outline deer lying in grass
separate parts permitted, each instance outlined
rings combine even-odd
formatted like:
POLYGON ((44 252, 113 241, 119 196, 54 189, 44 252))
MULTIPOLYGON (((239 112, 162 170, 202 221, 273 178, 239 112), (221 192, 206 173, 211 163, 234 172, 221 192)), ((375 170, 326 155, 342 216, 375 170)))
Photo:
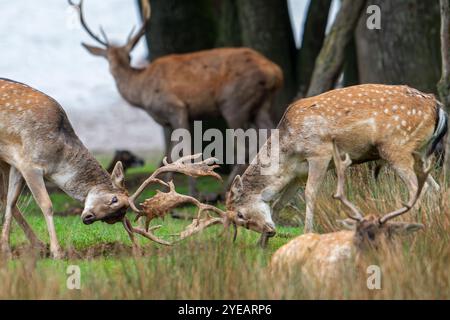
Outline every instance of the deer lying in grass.
MULTIPOLYGON (((438 101, 431 95, 427 95, 406 86, 373 85, 369 84, 330 91, 316 97, 299 100, 289 107, 279 125, 279 165, 268 175, 261 175, 261 151, 242 176, 236 176, 227 198, 227 209, 235 212, 237 224, 264 234, 273 233, 275 228, 272 218, 272 210, 277 210, 295 195, 303 181, 307 178, 305 192, 306 210, 305 233, 313 231, 313 213, 315 198, 332 160, 333 138, 338 143, 342 151, 349 154, 356 164, 379 159, 386 161, 402 179, 409 191, 409 204, 413 202, 418 189, 417 172, 415 164, 414 153, 419 152, 427 158, 431 156, 438 142, 442 140, 448 129, 448 117, 438 101)), ((262 150, 266 151, 272 149, 270 139, 262 150)), ((428 180, 432 182, 431 175, 428 180)))
MULTIPOLYGON (((83 203, 84 207, 81 216, 82 222, 88 225, 98 221, 109 223, 123 222, 129 232, 131 225, 125 216, 130 204, 137 212, 141 212, 133 203, 147 184, 157 181, 166 186, 173 186, 155 178, 162 172, 181 172, 194 177, 205 175, 219 177, 212 170, 216 167, 211 165, 211 160, 186 164, 190 160, 196 160, 198 156, 183 158, 159 169, 130 198, 124 184, 124 175, 122 163, 118 162, 110 175, 89 152, 76 135, 62 107, 52 98, 26 85, 5 79, 0 79, 0 199, 5 207, 5 217, 0 241, 1 251, 7 256, 11 255, 9 241, 13 217, 15 219, 33 245, 40 248, 46 247, 37 237, 16 205, 25 182, 34 198, 44 214, 50 238, 50 250, 53 258, 61 258, 63 254, 59 245, 54 225, 52 203, 45 186, 44 180, 51 181, 71 197, 83 203)), ((181 239, 200 231, 204 228, 217 223, 230 224, 228 214, 213 207, 201 204, 195 198, 185 197, 179 199, 196 205, 201 209, 195 224, 181 234, 181 239), (206 210, 219 214, 221 218, 203 217, 199 215, 206 210)), ((151 212, 157 209, 156 204, 150 198, 144 205, 144 211, 151 212)), ((150 232, 140 230, 136 228, 131 230, 141 233, 151 239, 159 242, 150 232)), ((174 199, 169 197, 157 198, 163 203, 174 199)), ((161 240, 161 244, 169 244, 161 240)))
MULTIPOLYGON (((173 130, 180 128, 190 130, 193 120, 199 120, 223 117, 230 129, 248 128, 251 124, 259 128, 272 129, 274 126, 269 113, 275 94, 282 87, 283 75, 279 67, 252 49, 244 48, 225 48, 208 50, 186 54, 170 55, 157 59, 143 69, 136 69, 130 65, 130 54, 140 39, 144 34, 150 19, 150 8, 148 8, 145 20, 139 31, 129 37, 125 45, 117 46, 110 43, 102 29, 104 40, 96 36, 87 25, 83 15, 83 1, 77 5, 69 1, 79 12, 82 27, 102 48, 81 44, 93 55, 106 58, 118 89, 123 98, 133 106, 143 109, 159 124, 165 128, 166 142, 166 153, 169 158, 172 148, 171 135, 173 130)), ((234 172, 241 170, 240 166, 235 166, 234 172)), ((191 191, 193 191, 193 181, 191 180, 191 191)))
POLYGON ((381 217, 373 214, 364 217, 360 210, 348 200, 345 194, 345 172, 352 163, 347 153, 344 161, 335 142, 333 150, 333 156, 337 174, 337 190, 334 198, 340 200, 350 213, 346 213, 350 220, 346 221, 347 225, 353 225, 354 231, 343 231, 325 234, 304 234, 291 241, 276 251, 271 260, 270 266, 272 271, 296 272, 301 269, 309 275, 313 275, 319 279, 332 275, 349 262, 359 263, 366 252, 371 249, 377 250, 388 249, 394 244, 395 236, 409 234, 423 228, 422 224, 399 222, 391 222, 391 220, 408 212, 415 204, 425 183, 431 167, 430 162, 426 168, 424 162, 418 154, 416 158, 416 172, 418 176, 418 188, 416 194, 410 203, 399 209, 381 217))
POLYGON ((112 173, 113 170, 116 164, 116 163, 120 161, 122 163, 124 172, 126 172, 129 168, 133 168, 140 167, 144 166, 145 162, 144 160, 135 154, 127 150, 116 150, 113 158, 107 168, 108 173, 112 173))

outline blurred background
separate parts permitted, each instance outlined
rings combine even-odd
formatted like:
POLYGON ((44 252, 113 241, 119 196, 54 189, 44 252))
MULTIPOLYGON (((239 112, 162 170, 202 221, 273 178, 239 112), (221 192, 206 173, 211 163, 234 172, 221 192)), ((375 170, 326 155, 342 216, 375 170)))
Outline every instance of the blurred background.
MULTIPOLYGON (((47 0, 37 3, 32 0, 0 0, 0 77, 8 78, 28 84, 54 97, 65 108, 76 131, 88 148, 97 153, 104 153, 119 149, 127 149, 142 153, 164 149, 162 129, 145 112, 130 106, 121 97, 117 90, 106 60, 96 58, 88 54, 79 43, 83 42, 95 44, 81 28, 76 11, 63 0, 47 0)), ((95 33, 101 24, 111 40, 120 43, 124 42, 132 27, 141 24, 138 2, 134 0, 88 0, 84 3, 86 19, 95 33)), ((306 12, 310 0, 289 0, 288 7, 294 37, 299 47, 306 12)), ((133 52, 133 65, 140 66, 147 64, 148 51, 144 38, 133 52)), ((331 10, 335 13, 340 4, 336 0, 331 10)), ((185 30, 186 26, 179 25, 179 30, 185 30)))
MULTIPOLYGON (((132 65, 143 66, 153 59, 172 53, 183 53, 223 46, 252 47, 283 68, 285 85, 275 104, 273 116, 277 122, 288 104, 297 98, 328 90, 334 87, 365 83, 407 84, 420 90, 437 94, 437 86, 441 73, 439 1, 401 0, 392 1, 382 0, 365 1, 331 0, 152 0, 152 18, 147 30, 147 39, 143 38, 133 53, 132 65), (367 28, 368 4, 379 6, 381 13, 381 30, 367 28), (335 31, 325 49, 324 41, 335 23, 335 31), (325 84, 318 81, 322 75, 333 80, 325 84), (328 54, 319 59, 319 52, 329 50, 328 54), (313 71, 318 75, 314 80, 313 71)), ((80 42, 95 44, 80 27, 76 11, 64 0, 47 0, 38 2, 31 0, 0 0, 0 76, 26 83, 52 96, 62 104, 82 141, 94 152, 109 152, 116 149, 127 149, 139 152, 150 152, 164 149, 162 129, 143 111, 128 105, 118 93, 106 60, 93 57, 81 47, 80 42)), ((132 27, 141 25, 140 8, 143 2, 136 0, 86 0, 84 4, 86 19, 90 27, 96 32, 103 26, 110 40, 120 43, 124 42, 132 27)))

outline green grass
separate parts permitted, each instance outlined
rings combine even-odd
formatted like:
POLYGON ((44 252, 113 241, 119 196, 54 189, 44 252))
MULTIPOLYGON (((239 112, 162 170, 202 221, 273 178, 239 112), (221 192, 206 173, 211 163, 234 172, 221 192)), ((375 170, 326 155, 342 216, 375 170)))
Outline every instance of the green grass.
MULTIPOLYGON (((315 299, 450 299, 450 293, 450 208, 450 190, 444 184, 440 193, 433 193, 425 197, 419 209, 413 211, 401 218, 407 221, 420 221, 426 225, 425 231, 401 240, 404 250, 398 255, 380 262, 383 269, 382 290, 371 291, 366 288, 366 273, 355 274, 350 271, 330 283, 312 283, 302 275, 300 265, 294 275, 273 278, 267 267, 273 253, 281 246, 301 233, 301 228, 279 226, 277 236, 270 241, 267 249, 263 250, 257 246, 258 234, 240 228, 236 243, 231 242, 231 232, 222 235, 223 227, 215 226, 172 247, 164 247, 140 238, 146 256, 136 258, 127 253, 121 255, 107 249, 99 257, 91 257, 86 253, 102 244, 116 244, 131 245, 126 233, 121 225, 109 225, 99 222, 86 227, 77 216, 55 217, 55 223, 60 243, 65 249, 72 248, 84 254, 81 258, 70 258, 66 260, 38 259, 32 255, 13 260, 2 266, 0 260, 0 298, 119 299, 315 299), (66 286, 66 268, 70 265, 78 265, 81 270, 81 290, 68 290, 66 286)), ((366 213, 383 213, 400 206, 407 193, 404 187, 390 172, 385 172, 378 182, 372 179, 366 167, 352 171, 348 180, 349 197, 366 213)), ((316 230, 323 233, 339 230, 336 219, 344 217, 342 208, 330 197, 337 183, 331 172, 323 186, 316 205, 316 230)), ((19 203, 28 220, 40 238, 48 243, 47 230, 41 213, 29 196, 24 196, 19 203)), ((159 236, 168 239, 170 235, 183 229, 190 221, 168 218, 152 222, 164 226, 156 232, 159 236)), ((66 196, 55 193, 51 195, 55 211, 62 211, 74 203, 66 196)), ((13 247, 21 247, 27 240, 15 224, 11 238, 13 247)), ((202 191, 220 190, 221 184, 209 179, 202 179, 199 184, 202 191)), ((178 192, 187 192, 186 179, 177 178, 178 192)), ((295 211, 294 221, 303 221, 304 204, 300 201, 300 215, 295 211)), ((147 169, 130 172, 129 176, 143 174, 147 169)), ((154 189, 146 191, 145 198, 154 193, 154 189)), ((193 208, 183 208, 178 210, 193 212, 193 208)))

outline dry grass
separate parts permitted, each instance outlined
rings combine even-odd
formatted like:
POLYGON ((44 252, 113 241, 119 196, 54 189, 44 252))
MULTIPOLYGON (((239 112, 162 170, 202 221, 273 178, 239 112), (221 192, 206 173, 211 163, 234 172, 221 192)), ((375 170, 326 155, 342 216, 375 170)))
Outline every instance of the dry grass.
MULTIPOLYGON (((131 257, 68 261, 39 260, 30 258, 15 260, 0 268, 0 298, 49 299, 221 299, 450 299, 450 251, 449 240, 450 220, 450 196, 448 186, 443 186, 441 193, 432 192, 425 197, 420 207, 407 214, 403 219, 409 221, 419 221, 427 225, 425 230, 403 240, 400 251, 376 257, 375 262, 382 268, 382 290, 369 290, 366 285, 367 275, 364 270, 349 268, 339 277, 325 283, 311 280, 299 273, 289 277, 283 276, 273 279, 267 268, 267 264, 273 251, 290 239, 277 238, 271 244, 270 249, 263 251, 255 247, 257 235, 243 232, 235 245, 228 238, 217 238, 215 230, 173 248, 164 248, 149 246, 150 255, 135 260, 131 257), (82 271, 81 290, 67 290, 65 269, 68 264, 79 264, 82 271)), ((406 191, 401 183, 389 172, 384 172, 378 183, 371 178, 367 168, 363 167, 352 171, 348 188, 350 196, 365 212, 384 212, 401 206, 401 200, 406 198, 406 191)), ((325 184, 317 206, 317 228, 322 232, 330 232, 338 229, 335 219, 344 217, 339 204, 330 198, 335 186, 334 176, 330 174, 325 184)))

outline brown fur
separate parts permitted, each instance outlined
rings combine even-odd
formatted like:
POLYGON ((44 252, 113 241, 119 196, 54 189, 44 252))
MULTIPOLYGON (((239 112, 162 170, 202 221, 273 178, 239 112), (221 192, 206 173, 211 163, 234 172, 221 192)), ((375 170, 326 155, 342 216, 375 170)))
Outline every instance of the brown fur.
POLYGON ((313 228, 313 211, 315 198, 327 170, 332 167, 330 163, 332 158, 333 140, 338 144, 343 153, 348 153, 355 164, 381 159, 389 163, 400 176, 409 189, 410 199, 414 196, 417 189, 417 178, 413 153, 418 152, 426 156, 436 128, 439 111, 439 102, 431 95, 427 95, 406 86, 372 85, 368 84, 330 91, 319 96, 300 100, 294 103, 289 107, 279 125, 280 144, 279 169, 270 176, 261 176, 259 164, 253 164, 247 169, 242 178, 238 177, 230 190, 228 205, 231 210, 239 211, 244 218, 236 222, 241 225, 251 225, 254 231, 265 232, 272 223, 270 207, 280 208, 295 195, 304 179, 308 178, 305 191, 306 205, 306 213, 305 232, 311 232, 313 228))
POLYGON ((45 216, 49 230, 51 242, 51 250, 55 257, 60 257, 60 250, 53 224, 53 214, 51 202, 45 187, 44 179, 54 183, 74 199, 90 204, 84 209, 94 213, 98 220, 111 221, 110 217, 128 207, 127 196, 122 184, 123 174, 120 169, 121 165, 116 168, 112 178, 100 165, 85 147, 74 132, 65 112, 56 101, 44 94, 23 84, 0 78, 0 162, 2 183, 8 186, 3 190, 2 195, 7 194, 5 220, 1 241, 3 251, 9 251, 9 234, 13 215, 27 234, 32 242, 41 243, 26 223, 16 205, 23 183, 27 184, 45 216), (120 200, 114 205, 106 204, 115 196, 120 200), (9 177, 10 184, 5 182, 9 177))

